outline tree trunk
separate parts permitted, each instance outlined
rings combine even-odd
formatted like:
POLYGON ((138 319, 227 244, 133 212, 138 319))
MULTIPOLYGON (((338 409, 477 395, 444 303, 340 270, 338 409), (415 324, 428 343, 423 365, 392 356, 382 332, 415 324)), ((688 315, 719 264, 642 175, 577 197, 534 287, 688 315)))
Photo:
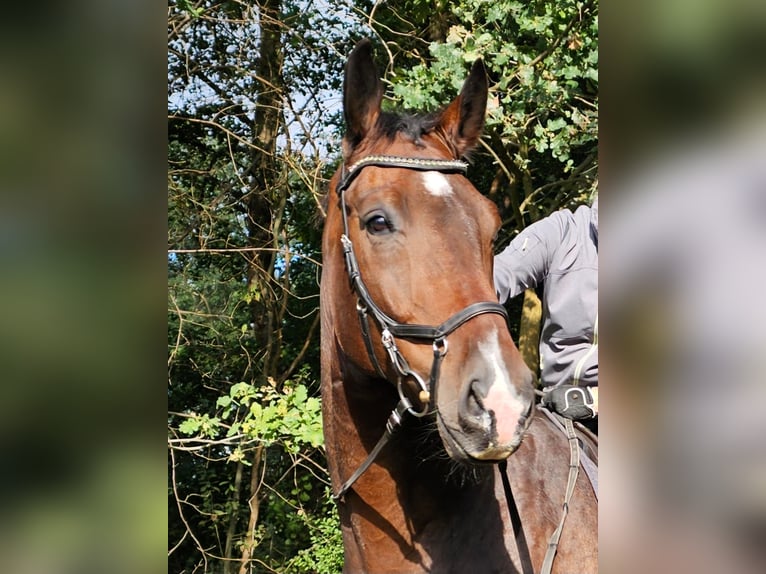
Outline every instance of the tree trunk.
POLYGON ((260 487, 261 467, 263 446, 259 445, 255 449, 251 471, 250 490, 251 495, 248 502, 250 510, 250 516, 248 522, 248 529, 244 541, 239 574, 247 574, 249 562, 255 546, 255 530, 258 520, 260 505, 259 491, 260 487))
POLYGON ((254 337, 263 351, 261 367, 265 379, 270 376, 276 377, 276 373, 269 372, 274 363, 273 357, 279 355, 278 334, 279 322, 275 316, 279 308, 279 295, 273 288, 274 266, 277 259, 278 239, 287 192, 284 185, 280 185, 280 172, 278 168, 277 141, 283 122, 283 55, 279 28, 281 0, 264 0, 259 6, 261 36, 259 57, 255 65, 255 77, 259 80, 253 124, 253 148, 251 169, 251 188, 246 198, 246 205, 250 245, 260 250, 253 253, 248 272, 248 288, 251 295, 251 308, 254 337))
MULTIPOLYGON (((258 82, 253 128, 253 141, 252 164, 250 169, 251 187, 246 199, 250 245, 259 249, 253 252, 248 271, 248 288, 251 295, 251 318, 254 336, 261 353, 259 357, 260 365, 254 368, 264 382, 270 379, 278 380, 277 363, 280 354, 281 330, 279 316, 280 298, 288 295, 274 288, 275 265, 278 259, 279 239, 282 226, 282 216, 288 191, 280 181, 277 139, 283 124, 283 58, 280 30, 281 0, 264 0, 259 3, 260 31, 260 49, 254 72, 258 82)), ((249 506, 250 514, 242 552, 239 574, 246 574, 256 545, 255 530, 258 523, 260 504, 259 490, 261 485, 263 446, 257 446, 254 453, 251 473, 249 506)))
POLYGON ((234 570, 234 565, 232 552, 233 546, 233 541, 236 534, 236 528, 239 516, 241 485, 244 466, 242 462, 238 462, 235 477, 234 488, 231 499, 232 501, 232 507, 230 512, 229 523, 226 535, 224 555, 225 561, 223 570, 224 574, 231 574, 234 570))
POLYGON ((524 360, 528 367, 535 373, 539 373, 539 345, 541 326, 542 307, 541 302, 536 293, 533 289, 527 289, 524 294, 524 298, 520 323, 520 330, 518 346, 524 360))

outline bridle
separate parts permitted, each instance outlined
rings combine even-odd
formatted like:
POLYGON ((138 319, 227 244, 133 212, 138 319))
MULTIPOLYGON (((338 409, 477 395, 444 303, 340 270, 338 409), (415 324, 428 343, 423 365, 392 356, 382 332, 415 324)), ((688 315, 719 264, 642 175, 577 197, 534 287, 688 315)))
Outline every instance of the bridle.
POLYGON ((433 171, 465 174, 468 165, 463 161, 438 159, 412 158, 384 155, 370 155, 347 167, 343 164, 336 192, 339 196, 344 229, 340 239, 342 244, 346 268, 352 288, 357 297, 356 307, 367 352, 378 375, 384 379, 388 379, 375 354, 369 323, 370 316, 377 324, 381 334, 381 342, 397 375, 396 385, 399 397, 399 402, 389 416, 384 434, 362 464, 332 497, 337 500, 342 498, 358 478, 367 470, 394 432, 401 424, 403 416, 408 413, 416 417, 422 417, 431 412, 439 376, 441 363, 448 351, 447 336, 469 320, 481 314, 492 313, 508 317, 506 309, 497 302, 482 301, 471 304, 451 316, 438 326, 404 323, 397 321, 381 310, 371 297, 361 276, 350 237, 345 192, 365 167, 402 168, 420 171, 433 171), (417 373, 413 371, 397 347, 395 338, 431 341, 434 355, 428 383, 417 373), (417 382, 422 410, 416 410, 404 391, 403 380, 411 378, 417 382))
MULTIPOLYGON (((381 333, 381 342, 397 374, 397 387, 399 402, 389 416, 384 434, 360 466, 331 498, 341 500, 355 482, 372 464, 395 431, 401 424, 405 414, 422 417, 429 413, 434 402, 441 362, 448 351, 447 336, 472 318, 485 313, 493 313, 508 317, 506 309, 497 302, 484 301, 471 304, 451 316, 438 326, 403 323, 397 321, 381 310, 371 297, 361 277, 358 264, 350 238, 345 193, 364 167, 403 168, 421 171, 434 171, 465 174, 468 165, 463 161, 401 157, 384 155, 372 155, 364 158, 347 168, 343 165, 336 191, 339 197, 344 229, 340 239, 342 243, 346 268, 352 288, 358 297, 356 307, 367 352, 378 375, 384 379, 388 379, 375 354, 369 324, 370 315, 376 321, 381 333), (434 355, 428 383, 416 372, 412 370, 396 345, 395 338, 431 341, 434 355), (402 381, 410 376, 420 386, 419 399, 423 406, 421 410, 416 410, 404 392, 402 381)), ((570 448, 569 476, 560 523, 550 538, 540 574, 550 574, 577 478, 580 464, 579 449, 571 420, 563 418, 570 448)), ((506 461, 500 462, 500 472, 522 564, 522 571, 526 574, 532 570, 531 559, 518 512, 506 473, 506 461)), ((541 408, 555 421, 555 416, 541 408)))

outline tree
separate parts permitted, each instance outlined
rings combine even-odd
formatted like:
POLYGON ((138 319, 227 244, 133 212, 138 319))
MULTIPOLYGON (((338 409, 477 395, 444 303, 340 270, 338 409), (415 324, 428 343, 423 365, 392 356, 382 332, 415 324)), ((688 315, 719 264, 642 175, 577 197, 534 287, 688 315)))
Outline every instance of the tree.
MULTIPOLYGON (((338 16, 307 8, 312 4, 267 0, 253 6, 240 2, 180 2, 169 7, 169 215, 169 330, 170 562, 172 571, 269 571, 283 566, 320 536, 328 515, 318 398, 318 348, 312 344, 318 327, 317 294, 319 228, 315 218, 326 177, 327 140, 316 136, 337 129, 337 112, 327 108, 323 95, 338 90, 339 75, 321 74, 322 70, 336 68, 346 47, 327 52, 328 43, 342 41, 347 32, 338 16)), ((303 563, 309 564, 312 556, 302 553, 303 563)))
POLYGON ((472 61, 483 56, 491 75, 491 105, 483 148, 472 159, 471 180, 497 203, 505 221, 499 247, 517 230, 558 208, 584 201, 596 186, 597 62, 597 8, 594 2, 431 1, 421 0, 335 3, 332 12, 315 0, 262 0, 253 4, 237 0, 177 0, 168 7, 168 300, 169 572, 335 572, 340 560, 338 523, 328 493, 319 422, 317 313, 322 201, 332 169, 337 165, 342 124, 340 96, 344 59, 358 38, 373 36, 392 98, 385 105, 435 109, 455 96, 472 61))

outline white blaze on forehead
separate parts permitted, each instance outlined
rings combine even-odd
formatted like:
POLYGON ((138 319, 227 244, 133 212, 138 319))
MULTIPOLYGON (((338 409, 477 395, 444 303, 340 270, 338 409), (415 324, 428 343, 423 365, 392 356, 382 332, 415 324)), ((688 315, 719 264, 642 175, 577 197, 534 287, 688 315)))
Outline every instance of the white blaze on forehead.
POLYGON ((452 194, 452 189, 447 179, 444 174, 436 171, 428 171, 422 173, 423 182, 427 191, 434 196, 446 196, 452 194))

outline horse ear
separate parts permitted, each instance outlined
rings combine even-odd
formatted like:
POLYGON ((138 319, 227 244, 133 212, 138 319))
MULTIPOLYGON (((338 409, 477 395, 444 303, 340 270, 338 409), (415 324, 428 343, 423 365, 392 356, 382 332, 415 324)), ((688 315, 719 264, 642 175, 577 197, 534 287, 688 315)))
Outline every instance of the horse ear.
POLYGON ((487 74, 483 61, 480 59, 475 61, 458 97, 442 112, 439 122, 440 127, 455 150, 458 159, 475 147, 481 134, 484 124, 488 93, 488 87, 487 74))
POLYGON ((344 81, 344 112, 346 127, 345 142, 353 149, 374 126, 379 114, 383 93, 383 85, 379 78, 377 69, 372 58, 372 47, 369 39, 364 39, 357 44, 350 54, 346 65, 344 81))

